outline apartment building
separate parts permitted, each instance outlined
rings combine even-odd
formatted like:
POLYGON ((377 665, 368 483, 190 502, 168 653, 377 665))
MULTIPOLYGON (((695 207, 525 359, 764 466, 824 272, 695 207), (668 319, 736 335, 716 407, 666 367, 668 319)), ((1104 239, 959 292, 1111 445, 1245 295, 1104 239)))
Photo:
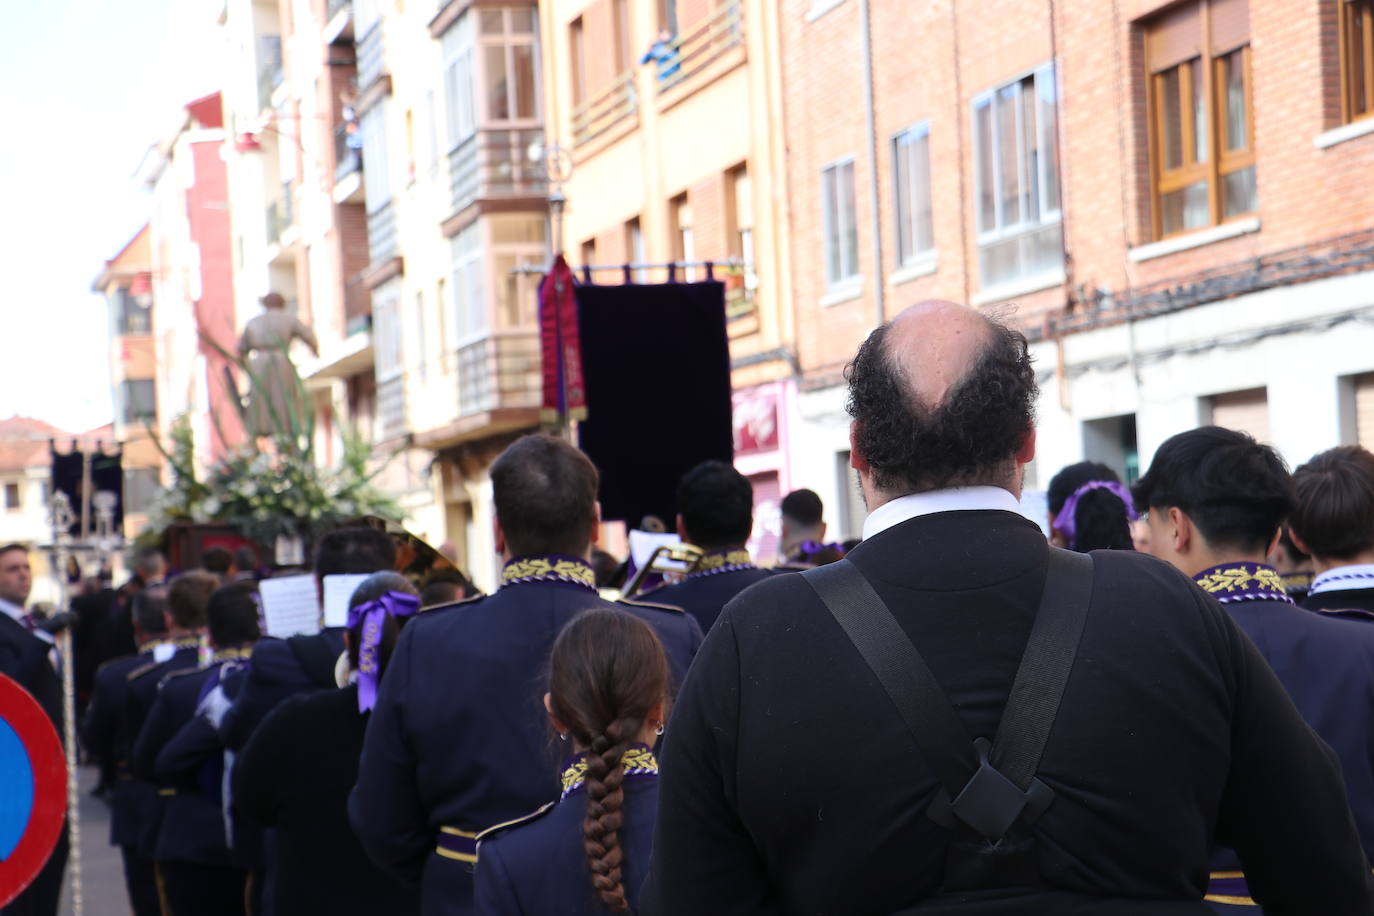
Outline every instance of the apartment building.
MULTIPOLYGON (((563 151, 566 205, 562 246, 574 268, 585 267, 594 283, 610 283, 705 279, 708 274, 725 282, 734 392, 736 465, 754 484, 756 499, 755 551, 771 559, 778 528, 778 503, 791 484, 784 429, 794 392, 788 342, 793 338, 785 165, 778 5, 770 0, 553 0, 540 5, 549 144, 563 151)), ((673 386, 672 378, 639 382, 673 386)))
POLYGON ((129 327, 129 333, 115 335, 114 345, 131 357, 127 367, 136 373, 127 392, 118 392, 117 411, 121 442, 128 442, 147 419, 154 418, 165 442, 170 424, 183 414, 190 418, 198 461, 208 465, 241 440, 242 430, 226 373, 231 362, 224 355, 235 347, 234 288, 226 166, 221 154, 225 138, 221 95, 213 92, 180 108, 162 137, 147 153, 135 173, 151 194, 151 216, 147 230, 146 289, 139 270, 139 240, 117 260, 121 274, 112 275, 102 288, 114 287, 116 308, 123 309, 121 272, 133 268, 127 289, 135 304, 149 296, 155 307, 143 314, 141 309, 116 315, 115 330, 129 327), (138 339, 151 334, 151 356, 148 343, 138 339))
POLYGON ((151 227, 145 223, 122 249, 108 260, 91 288, 106 298, 110 347, 111 389, 114 395, 114 416, 109 439, 122 447, 124 479, 124 536, 130 540, 142 531, 161 480, 163 457, 154 440, 159 427, 157 388, 158 363, 154 325, 155 305, 153 301, 151 227))
POLYGON ((788 425, 793 477, 820 491, 844 535, 857 535, 864 515, 852 487, 841 371, 863 334, 905 306, 934 296, 1013 313, 1032 341, 1041 383, 1039 454, 1026 485, 1041 488, 1060 466, 1084 458, 1107 461, 1128 478, 1143 470, 1160 441, 1207 421, 1247 429, 1296 463, 1333 444, 1374 440, 1374 187, 1365 179, 1374 163, 1374 13, 1368 0, 1122 0, 987 0, 974 7, 949 0, 913 5, 851 0, 787 0, 781 14, 799 390, 788 425))

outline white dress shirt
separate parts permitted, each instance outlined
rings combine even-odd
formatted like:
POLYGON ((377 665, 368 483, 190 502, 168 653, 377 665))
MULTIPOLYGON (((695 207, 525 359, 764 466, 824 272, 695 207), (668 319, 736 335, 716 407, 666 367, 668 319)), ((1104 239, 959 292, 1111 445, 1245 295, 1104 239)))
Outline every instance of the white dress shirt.
POLYGON ((863 538, 867 540, 887 529, 918 516, 951 511, 1003 510, 1021 515, 1020 502, 1007 489, 991 486, 972 486, 913 493, 887 502, 872 511, 864 523, 863 538))

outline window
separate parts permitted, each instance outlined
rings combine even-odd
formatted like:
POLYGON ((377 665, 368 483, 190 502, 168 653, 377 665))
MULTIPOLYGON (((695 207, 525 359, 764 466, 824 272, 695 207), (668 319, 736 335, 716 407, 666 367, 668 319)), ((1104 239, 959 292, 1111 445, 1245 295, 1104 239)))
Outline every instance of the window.
POLYGON ((612 14, 613 18, 615 64, 616 74, 625 73, 631 66, 632 60, 630 22, 628 4, 628 0, 613 0, 612 14))
POLYGON ((727 204, 726 214, 727 246, 730 257, 739 262, 739 266, 730 268, 727 274, 727 315, 742 314, 752 309, 754 294, 757 287, 754 258, 752 182, 747 165, 740 165, 726 174, 727 204))
POLYGON ((826 283, 832 287, 856 279, 859 273, 854 178, 854 160, 850 158, 829 166, 822 170, 823 235, 825 240, 826 283))
POLYGON ((586 97, 586 80, 583 18, 579 17, 572 21, 569 28, 570 58, 572 99, 575 105, 582 103, 586 97))
POLYGON ((1353 403, 1354 434, 1353 442, 1367 449, 1374 450, 1374 373, 1364 373, 1350 379, 1351 399, 1353 403))
POLYGON ((143 513, 151 510, 161 488, 160 472, 155 468, 133 468, 124 470, 123 494, 125 511, 129 513, 143 513))
POLYGON ((1264 387, 1218 394, 1204 399, 1203 420, 1208 424, 1245 432, 1261 443, 1270 443, 1267 391, 1264 387))
POLYGON ((920 124, 897 135, 893 141, 893 162, 898 264, 907 265, 930 255, 934 248, 932 210, 931 206, 928 125, 920 124))
POLYGON ((150 379, 126 380, 120 384, 120 411, 124 424, 140 424, 156 420, 156 405, 155 382, 150 379))
POLYGON ((369 214, 377 212, 390 202, 391 194, 385 118, 387 105, 384 100, 366 111, 360 118, 360 130, 363 140, 364 179, 366 200, 366 209, 369 214))
POLYGON ((658 18, 660 29, 668 32, 670 36, 675 36, 678 31, 677 4, 676 0, 658 0, 658 18))
POLYGON ((395 298, 373 302, 373 332, 375 356, 376 378, 378 382, 383 382, 399 376, 402 370, 402 349, 399 307, 399 303, 395 298))
POLYGON ((695 260, 694 236, 692 210, 687 195, 683 194, 674 199, 670 205, 673 225, 673 241, 674 245, 673 260, 683 266, 683 280, 687 282, 694 281, 696 271, 689 264, 695 260))
POLYGON ((581 242, 580 249, 581 266, 588 266, 596 264, 596 240, 593 238, 581 242))
POLYGON ((634 283, 647 283, 647 271, 641 266, 647 262, 647 254, 644 236, 639 218, 635 217, 626 223, 626 238, 627 244, 626 261, 635 266, 631 276, 634 283))
POLYGON ((129 287, 122 287, 117 290, 115 304, 117 332, 123 335, 145 335, 151 333, 151 298, 145 294, 142 298, 134 295, 129 287))
POLYGON ((427 376, 427 345, 425 303, 424 291, 420 290, 415 293, 415 317, 414 321, 415 333, 415 345, 416 367, 419 378, 423 381, 427 376))
POLYGON ((473 37, 472 16, 470 12, 464 14, 444 32, 441 41, 444 71, 444 89, 446 109, 448 147, 450 152, 475 131, 475 124, 472 64, 473 50, 473 37))
POLYGON ((1345 123, 1374 115, 1374 0, 1337 0, 1339 7, 1339 30, 1342 106, 1342 116, 1345 123))
POLYGON ((484 9, 479 12, 483 62, 483 92, 485 99, 484 113, 486 121, 534 121, 538 116, 536 100, 535 39, 535 19, 533 7, 515 7, 502 9, 484 9))
POLYGON ((547 222, 545 216, 533 214, 503 214, 489 216, 488 224, 491 235, 491 261, 493 266, 498 327, 510 329, 531 327, 535 322, 537 293, 540 275, 527 268, 543 269, 547 263, 547 222))
POLYGON ((1146 34, 1154 195, 1153 220, 1156 239, 1213 225, 1251 213, 1258 209, 1252 117, 1248 15, 1246 0, 1205 0, 1169 12, 1150 24, 1146 34))
POLYGON ((22 509, 22 503, 20 493, 20 487, 18 483, 6 483, 4 487, 5 507, 12 511, 22 509))
POLYGON ((453 282, 454 336, 453 345, 457 347, 485 334, 488 328, 487 312, 483 296, 481 229, 480 223, 473 223, 455 235, 451 241, 453 282))
POLYGON ((1057 95, 1054 64, 1049 64, 1022 78, 976 97, 973 103, 975 182, 980 282, 983 287, 1063 273, 1063 258, 1057 147, 1057 95))

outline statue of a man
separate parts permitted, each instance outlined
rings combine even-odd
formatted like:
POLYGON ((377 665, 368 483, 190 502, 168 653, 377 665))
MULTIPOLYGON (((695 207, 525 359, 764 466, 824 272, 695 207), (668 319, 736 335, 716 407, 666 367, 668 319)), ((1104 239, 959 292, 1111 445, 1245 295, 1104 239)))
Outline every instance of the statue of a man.
POLYGON ((318 342, 310 328, 285 309, 285 299, 273 290, 260 298, 265 312, 249 320, 243 331, 238 348, 240 356, 246 358, 251 387, 247 416, 248 433, 253 437, 268 436, 299 426, 304 404, 300 395, 298 382, 289 357, 289 349, 293 340, 300 339, 318 357, 318 342))

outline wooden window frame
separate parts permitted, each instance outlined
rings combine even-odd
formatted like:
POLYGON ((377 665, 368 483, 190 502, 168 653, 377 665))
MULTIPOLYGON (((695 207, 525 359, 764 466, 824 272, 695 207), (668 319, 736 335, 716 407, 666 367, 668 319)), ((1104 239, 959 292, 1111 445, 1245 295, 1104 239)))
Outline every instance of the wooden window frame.
POLYGON ((585 30, 583 16, 578 16, 569 23, 569 51, 571 75, 570 91, 574 107, 581 104, 587 99, 587 90, 585 50, 585 30))
POLYGON ((1154 239, 1161 240, 1217 226, 1229 221, 1250 216, 1251 212, 1224 217, 1223 178, 1256 164, 1251 39, 1220 51, 1212 49, 1210 16, 1206 0, 1199 0, 1201 37, 1198 55, 1157 70, 1146 60, 1149 144, 1151 163, 1152 230, 1154 239), (1244 103, 1247 138, 1244 147, 1233 151, 1226 151, 1225 94, 1223 71, 1226 58, 1238 51, 1242 56, 1245 96, 1244 103), (1163 229, 1163 197, 1202 181, 1207 183, 1209 223, 1202 227, 1185 227, 1166 234, 1163 229), (1166 170, 1164 161, 1165 111, 1162 88, 1166 75, 1175 70, 1179 72, 1181 144, 1185 162, 1177 168, 1166 170), (1189 161, 1196 151, 1195 121, 1192 110, 1194 61, 1201 63, 1197 69, 1203 81, 1201 97, 1204 101, 1206 162, 1189 161))
POLYGON ((1366 0, 1336 0, 1337 4, 1341 115, 1342 123, 1351 123, 1374 116, 1374 4, 1366 0), (1356 74, 1351 72, 1350 47, 1356 42, 1360 42, 1363 52, 1363 72, 1356 74), (1353 36, 1353 8, 1358 4, 1363 4, 1365 14, 1362 34, 1353 36), (1361 111, 1354 110, 1356 80, 1362 83, 1365 95, 1365 108, 1361 111))

